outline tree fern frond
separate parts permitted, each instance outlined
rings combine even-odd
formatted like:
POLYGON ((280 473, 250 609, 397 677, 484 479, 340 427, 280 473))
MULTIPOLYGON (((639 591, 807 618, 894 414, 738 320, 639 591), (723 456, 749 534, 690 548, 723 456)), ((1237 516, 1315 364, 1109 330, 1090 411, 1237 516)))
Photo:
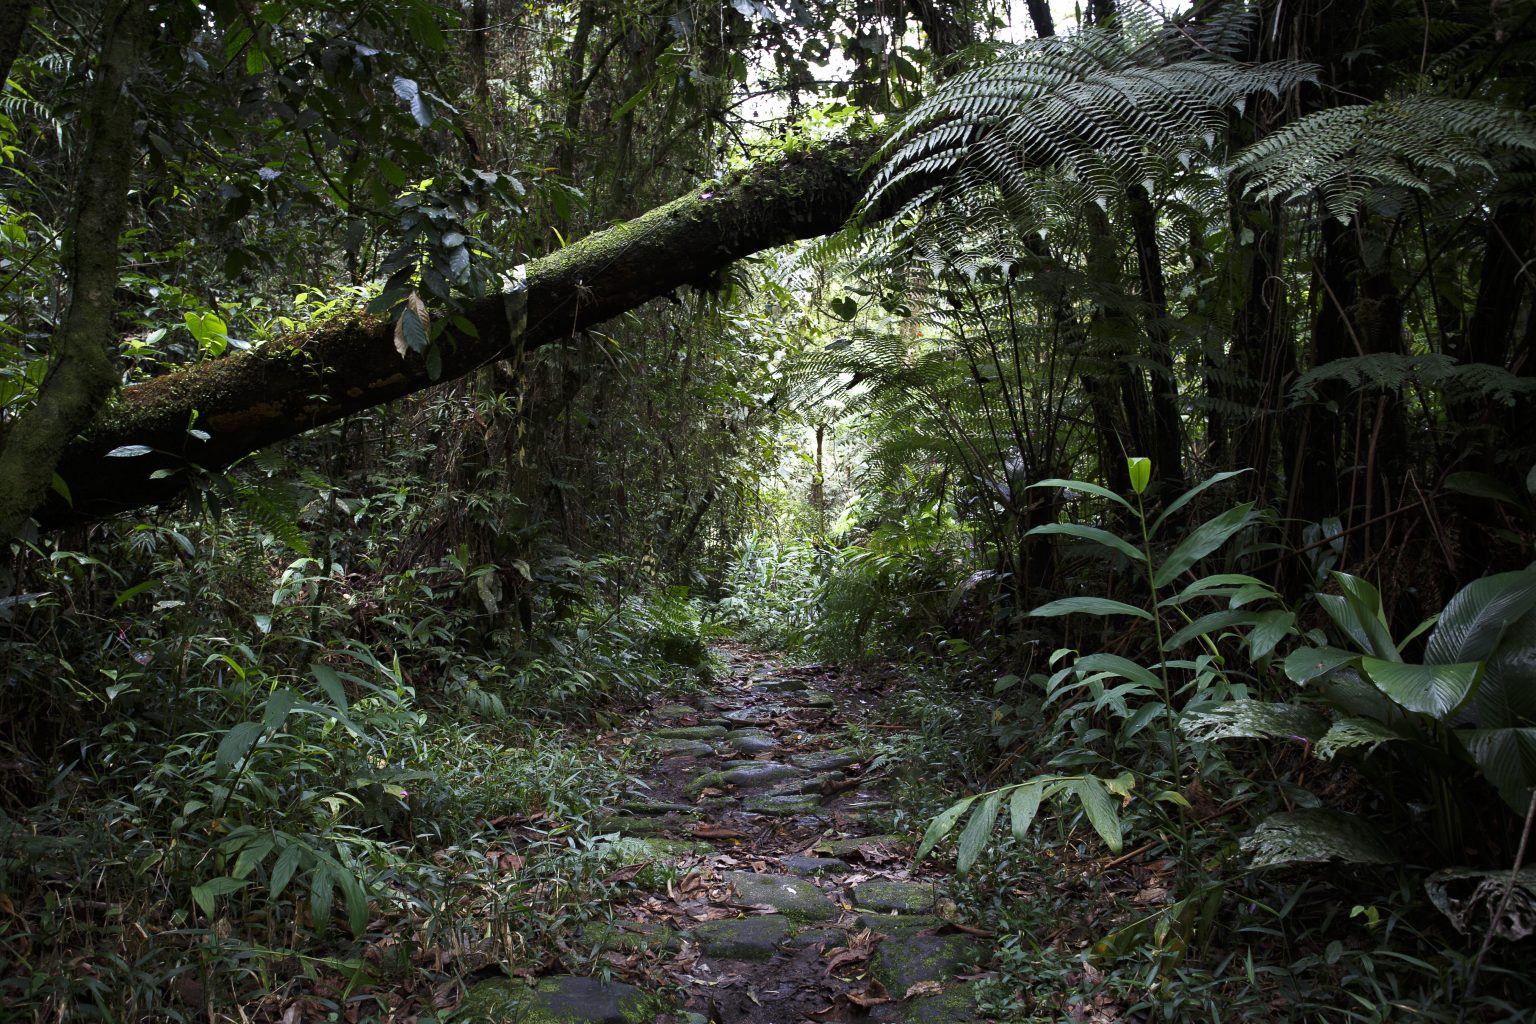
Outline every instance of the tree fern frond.
POLYGON ((1348 221, 1374 191, 1430 193, 1448 180, 1493 177, 1516 156, 1536 153, 1536 125, 1526 113, 1483 100, 1412 94, 1375 103, 1336 107, 1318 111, 1286 126, 1248 147, 1233 161, 1230 171, 1244 181, 1248 193, 1260 200, 1318 194, 1331 215, 1348 221))

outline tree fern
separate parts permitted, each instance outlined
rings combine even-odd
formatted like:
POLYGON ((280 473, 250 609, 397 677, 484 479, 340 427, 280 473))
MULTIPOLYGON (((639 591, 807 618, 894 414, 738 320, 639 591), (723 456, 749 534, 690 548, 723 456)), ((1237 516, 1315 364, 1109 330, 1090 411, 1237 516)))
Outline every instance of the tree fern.
POLYGON ((1247 190, 1258 199, 1288 198, 1315 193, 1333 216, 1348 221, 1370 196, 1388 197, 1395 193, 1428 193, 1449 180, 1493 178, 1514 158, 1536 153, 1536 128, 1528 114, 1484 100, 1417 94, 1372 103, 1335 107, 1315 112, 1275 132, 1249 147, 1234 160, 1230 170, 1246 179, 1247 190))
POLYGON ((1178 36, 1137 45, 1118 34, 1088 29, 1070 37, 1036 40, 1004 52, 997 62, 954 77, 917 105, 886 143, 867 201, 873 207, 918 187, 918 195, 904 204, 903 214, 930 200, 943 183, 965 170, 968 181, 983 180, 1013 194, 1032 168, 1051 167, 1085 187, 1103 205, 1131 184, 1156 179, 1168 160, 1186 165, 1213 146, 1226 129, 1226 115, 1256 93, 1279 94, 1315 76, 1311 66, 1293 62, 1247 65, 1198 56, 1189 42, 1178 36))

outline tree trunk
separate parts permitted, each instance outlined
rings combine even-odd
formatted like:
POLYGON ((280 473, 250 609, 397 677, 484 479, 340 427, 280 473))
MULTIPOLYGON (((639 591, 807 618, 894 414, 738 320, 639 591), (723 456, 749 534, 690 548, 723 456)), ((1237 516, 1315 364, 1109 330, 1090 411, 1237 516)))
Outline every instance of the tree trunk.
MULTIPOLYGON (((450 328, 441 335, 442 368, 434 381, 417 353, 402 359, 393 347, 394 326, 386 319, 359 314, 337 318, 253 350, 184 369, 129 388, 68 447, 58 469, 73 493, 73 508, 54 494, 36 514, 46 527, 97 518, 176 498, 190 466, 219 469, 252 451, 441 382, 453 380, 494 359, 562 339, 684 285, 706 284, 721 267, 756 251, 834 231, 848 219, 863 192, 866 166, 879 140, 836 143, 731 175, 725 182, 695 192, 528 265, 526 328, 515 337, 501 296, 470 301, 462 312, 477 331, 473 337, 450 328), (136 457, 112 457, 124 445, 152 449, 136 457)), ((92 337, 107 337, 104 325, 92 337)))
POLYGON ((1150 399, 1153 472, 1157 478, 1182 490, 1185 479, 1182 467, 1182 434, 1178 402, 1178 385, 1173 365, 1168 326, 1168 308, 1165 277, 1156 235, 1156 210, 1144 186, 1136 185, 1127 192, 1143 300, 1146 305, 1146 331, 1149 344, 1148 355, 1153 368, 1150 399))
POLYGON ((126 216, 131 160, 134 153, 132 105, 127 89, 135 68, 147 18, 139 0, 109 6, 102 20, 102 49, 89 104, 85 109, 86 135, 62 263, 71 293, 61 327, 51 340, 50 364, 35 401, 0 439, 0 538, 15 537, 49 491, 66 444, 99 412, 119 380, 110 333, 118 271, 118 241, 126 216))
POLYGON ((32 4, 31 0, 0 0, 0 91, 4 91, 4 86, 15 60, 20 53, 22 41, 29 23, 32 4))

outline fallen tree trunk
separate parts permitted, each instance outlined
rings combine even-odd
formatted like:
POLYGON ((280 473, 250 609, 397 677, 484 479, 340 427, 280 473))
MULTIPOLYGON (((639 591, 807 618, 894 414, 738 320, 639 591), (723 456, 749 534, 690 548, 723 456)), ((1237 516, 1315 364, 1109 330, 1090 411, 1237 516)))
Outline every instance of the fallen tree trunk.
POLYGON ((475 326, 475 336, 451 329, 440 336, 441 372, 433 381, 420 354, 402 358, 395 349, 392 324, 386 318, 357 314, 336 318, 247 352, 189 367, 122 390, 85 433, 68 447, 57 470, 71 493, 72 505, 55 494, 34 515, 45 529, 100 518, 173 499, 183 490, 188 466, 218 469, 255 450, 363 410, 461 376, 522 346, 525 351, 559 340, 685 285, 708 282, 727 264, 751 253, 837 230, 853 212, 864 189, 864 170, 879 144, 873 139, 829 144, 733 175, 721 184, 693 192, 628 223, 600 232, 527 266, 526 328, 515 337, 501 296, 476 301, 463 313, 475 326), (110 455, 131 445, 148 449, 148 453, 130 457, 110 455))

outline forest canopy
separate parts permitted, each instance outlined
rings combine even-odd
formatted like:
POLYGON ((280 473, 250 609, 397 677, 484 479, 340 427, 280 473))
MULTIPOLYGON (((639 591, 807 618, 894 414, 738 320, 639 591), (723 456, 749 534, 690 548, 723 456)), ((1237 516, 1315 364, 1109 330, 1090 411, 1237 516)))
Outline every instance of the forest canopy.
POLYGON ((575 1001, 569 1019, 740 1020, 1530 1020, 1536 739, 1536 2, 1516 0, 933 3, 427 0, 0 0, 0 701, 0 1019, 508 1021, 575 1001), (781 907, 775 886, 810 886, 812 903, 781 907))

